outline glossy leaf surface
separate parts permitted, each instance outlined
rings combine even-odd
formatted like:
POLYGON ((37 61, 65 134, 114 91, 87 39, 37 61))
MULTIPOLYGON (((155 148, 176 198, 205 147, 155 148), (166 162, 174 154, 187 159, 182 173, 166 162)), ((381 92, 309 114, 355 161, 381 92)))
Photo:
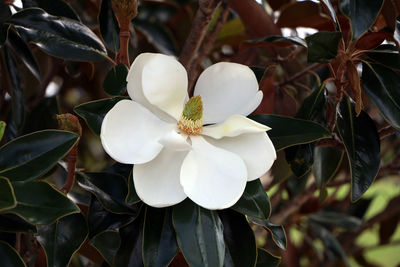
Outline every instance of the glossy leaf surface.
POLYGON ((80 21, 79 17, 69 4, 63 0, 30 0, 31 4, 30 7, 39 7, 43 9, 48 13, 52 15, 57 16, 66 17, 75 20, 80 21))
POLYGON ((13 138, 17 136, 20 132, 23 126, 25 119, 26 108, 25 106, 24 87, 22 82, 21 77, 18 71, 16 59, 7 46, 3 47, 5 65, 6 65, 8 75, 10 84, 12 103, 12 113, 11 111, 12 120, 9 124, 9 130, 14 129, 14 133, 12 135, 13 138))
POLYGON ((40 70, 35 58, 32 53, 30 48, 14 30, 9 30, 8 35, 8 42, 10 46, 10 48, 14 51, 27 67, 30 71, 35 77, 35 78, 39 80, 41 79, 40 70))
POLYGON ((29 222, 33 224, 50 224, 60 218, 70 214, 79 212, 79 208, 63 194, 52 187, 49 183, 41 181, 32 181, 34 182, 16 183, 12 183, 17 201, 17 206, 8 212, 14 213, 22 217, 29 222))
POLYGON ((173 207, 173 223, 176 231, 178 244, 187 262, 193 267, 214 267, 223 266, 225 253, 225 244, 223 234, 223 225, 216 211, 211 210, 207 210, 198 206, 189 200, 188 199, 173 207))
POLYGON ((353 39, 357 39, 371 27, 375 21, 383 4, 383 0, 366 1, 362 0, 340 0, 340 7, 342 11, 350 20, 352 30, 353 34, 353 39))
POLYGON ((144 213, 143 211, 138 218, 128 225, 124 227, 119 230, 121 241, 120 246, 115 257, 114 264, 115 267, 127 267, 125 266, 134 267, 140 267, 144 266, 142 257, 143 249, 142 251, 143 241, 144 213))
POLYGON ((38 226, 38 232, 36 236, 37 239, 41 244, 45 250, 48 266, 60 267, 67 266, 70 261, 72 256, 80 247, 86 238, 88 232, 85 219, 82 214, 78 213, 79 214, 72 214, 64 217, 58 220, 54 223, 50 225, 42 225, 38 226))
POLYGON ((273 36, 267 36, 267 37, 251 40, 245 42, 245 46, 271 46, 286 47, 290 46, 297 45, 305 47, 307 46, 306 42, 302 39, 297 37, 293 37, 273 36))
POLYGON ((102 0, 100 11, 98 19, 99 21, 100 31, 103 39, 107 45, 109 49, 115 52, 119 51, 120 44, 119 37, 119 29, 118 22, 114 14, 111 4, 111 0, 102 0))
POLYGON ((144 229, 143 238, 143 261, 145 266, 154 267, 168 266, 178 252, 178 248, 175 231, 172 222, 172 208, 154 208, 147 206, 146 208, 144 229))
POLYGON ((110 266, 112 266, 114 261, 114 258, 116 254, 121 242, 119 234, 120 233, 116 230, 109 230, 111 231, 106 231, 101 233, 93 238, 90 242, 93 247, 95 247, 104 258, 110 266))
POLYGON ((125 200, 127 193, 127 185, 125 179, 121 176, 116 174, 108 173, 78 173, 77 177, 79 185, 84 189, 90 192, 96 196, 96 197, 106 209, 114 213, 129 213, 134 214, 138 211, 125 204, 125 200))
POLYGON ((290 146, 301 144, 309 143, 321 139, 330 137, 329 131, 324 127, 319 124, 310 121, 299 119, 275 115, 255 115, 249 117, 254 120, 271 128, 273 128, 267 132, 272 141, 274 145, 276 150, 280 150, 290 146))
POLYGON ((365 64, 364 62, 363 67, 362 80, 365 91, 378 108, 387 121, 398 130, 400 130, 400 77, 395 71, 377 64, 365 64))
POLYGON ((313 172, 317 186, 321 188, 335 175, 337 170, 341 164, 344 153, 343 152, 330 147, 315 147, 314 152, 314 157, 313 172))
POLYGON ((400 70, 400 55, 398 51, 396 46, 385 44, 387 45, 382 45, 377 48, 377 49, 369 51, 364 54, 366 54, 368 58, 366 59, 372 59, 373 63, 375 62, 395 70, 400 70))
POLYGON ((106 55, 106 49, 98 37, 86 26, 78 21, 62 17, 58 17, 50 15, 43 10, 38 8, 27 8, 15 14, 7 21, 15 26, 25 40, 34 43, 51 55, 65 59, 80 61, 97 61, 104 60, 106 55))
POLYGON ((113 97, 115 98, 110 98, 89 102, 77 106, 73 109, 77 114, 85 120, 88 125, 96 134, 100 135, 101 127, 102 122, 106 114, 115 104, 121 100, 126 99, 123 97, 113 97))
POLYGON ((272 254, 265 250, 259 248, 258 250, 258 254, 256 267, 274 267, 278 266, 280 262, 280 258, 272 255, 272 254))
POLYGON ((1 266, 4 267, 26 267, 25 263, 24 262, 15 249, 7 243, 3 241, 0 240, 0 252, 1 266))
POLYGON ((127 67, 123 64, 118 64, 118 65, 111 68, 104 80, 103 85, 104 90, 105 90, 108 94, 116 96, 125 94, 127 82, 126 81, 126 77, 129 71, 127 67))
POLYGON ((117 214, 107 211, 96 197, 92 196, 90 203, 88 216, 89 238, 92 238, 97 235, 105 231, 109 230, 113 230, 126 225, 132 222, 137 216, 129 214, 117 214))
POLYGON ((232 210, 226 209, 218 212, 218 213, 223 225, 223 229, 225 244, 225 259, 224 266, 252 266, 256 263, 257 253, 256 243, 253 231, 249 225, 247 221, 245 216, 232 210))
POLYGON ((13 189, 8 179, 0 176, 0 211, 6 210, 12 208, 16 206, 16 201, 13 189))
POLYGON ((305 38, 306 40, 308 48, 308 62, 319 62, 324 63, 328 62, 336 57, 339 43, 343 35, 339 32, 318 32, 305 38))
POLYGON ((61 159, 65 156, 78 140, 78 135, 70 132, 55 130, 45 130, 19 137, 6 144, 0 148, 0 175, 7 177, 12 181, 27 181, 32 180, 44 174, 49 170, 61 159))
POLYGON ((274 241, 276 245, 282 249, 286 249, 286 245, 287 243, 285 230, 284 230, 283 226, 274 224, 269 221, 256 219, 257 218, 249 218, 249 221, 257 225, 261 226, 272 234, 273 241, 274 241))
POLYGON ((269 198, 262 185, 260 179, 255 180, 247 183, 245 190, 242 196, 236 204, 231 207, 233 209, 243 214, 253 217, 264 219, 268 219, 271 211, 270 202, 269 198))
POLYGON ((372 183, 379 170, 380 160, 380 141, 376 126, 368 114, 363 111, 360 114, 357 118, 354 108, 354 104, 349 101, 351 100, 345 97, 340 104, 340 109, 337 120, 337 127, 341 138, 345 146, 350 165, 352 196, 352 200, 354 201, 359 199, 372 183))

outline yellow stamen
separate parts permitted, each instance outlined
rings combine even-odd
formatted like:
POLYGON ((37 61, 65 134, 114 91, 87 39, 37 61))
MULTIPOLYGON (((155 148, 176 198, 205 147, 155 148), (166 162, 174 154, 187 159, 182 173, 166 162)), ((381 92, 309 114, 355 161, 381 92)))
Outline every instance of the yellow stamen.
POLYGON ((196 135, 200 134, 202 130, 203 120, 203 108, 201 98, 200 96, 196 96, 189 99, 189 100, 186 104, 179 121, 177 124, 179 129, 189 135, 196 135))

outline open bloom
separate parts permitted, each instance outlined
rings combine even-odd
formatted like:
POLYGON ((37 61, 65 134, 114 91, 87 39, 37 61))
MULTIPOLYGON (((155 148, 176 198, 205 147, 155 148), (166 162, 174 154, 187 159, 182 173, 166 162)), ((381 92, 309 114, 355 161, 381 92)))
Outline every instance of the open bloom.
POLYGON ((101 139, 104 149, 112 158, 121 163, 134 164, 133 171, 134 186, 138 195, 146 204, 156 207, 170 206, 179 203, 187 197, 202 207, 209 209, 223 209, 234 205, 243 194, 247 181, 255 180, 268 171, 276 158, 276 153, 273 145, 266 132, 269 128, 245 117, 255 110, 260 103, 263 95, 258 89, 258 84, 254 73, 246 66, 240 64, 223 62, 212 65, 201 74, 195 86, 194 97, 188 100, 187 88, 188 82, 186 70, 177 60, 172 57, 160 54, 145 53, 138 56, 133 63, 127 77, 127 90, 132 100, 123 100, 117 103, 106 115, 103 121, 101 132, 101 139))

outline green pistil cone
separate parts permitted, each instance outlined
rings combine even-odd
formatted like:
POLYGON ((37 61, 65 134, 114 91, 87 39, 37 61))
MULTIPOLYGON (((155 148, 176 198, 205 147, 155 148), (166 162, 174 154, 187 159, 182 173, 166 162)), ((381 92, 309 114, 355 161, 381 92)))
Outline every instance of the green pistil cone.
POLYGON ((186 119, 190 120, 195 121, 202 119, 203 115, 203 104, 200 96, 195 96, 191 98, 190 98, 188 102, 186 104, 183 111, 183 115, 186 119))

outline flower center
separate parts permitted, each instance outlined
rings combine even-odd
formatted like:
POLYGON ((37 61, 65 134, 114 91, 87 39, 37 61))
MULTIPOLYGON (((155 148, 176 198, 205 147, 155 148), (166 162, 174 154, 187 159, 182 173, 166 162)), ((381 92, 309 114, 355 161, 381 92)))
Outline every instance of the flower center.
POLYGON ((186 104, 182 113, 180 119, 177 124, 179 129, 189 135, 197 135, 201 133, 203 125, 203 106, 202 101, 200 96, 195 96, 191 98, 186 104))

